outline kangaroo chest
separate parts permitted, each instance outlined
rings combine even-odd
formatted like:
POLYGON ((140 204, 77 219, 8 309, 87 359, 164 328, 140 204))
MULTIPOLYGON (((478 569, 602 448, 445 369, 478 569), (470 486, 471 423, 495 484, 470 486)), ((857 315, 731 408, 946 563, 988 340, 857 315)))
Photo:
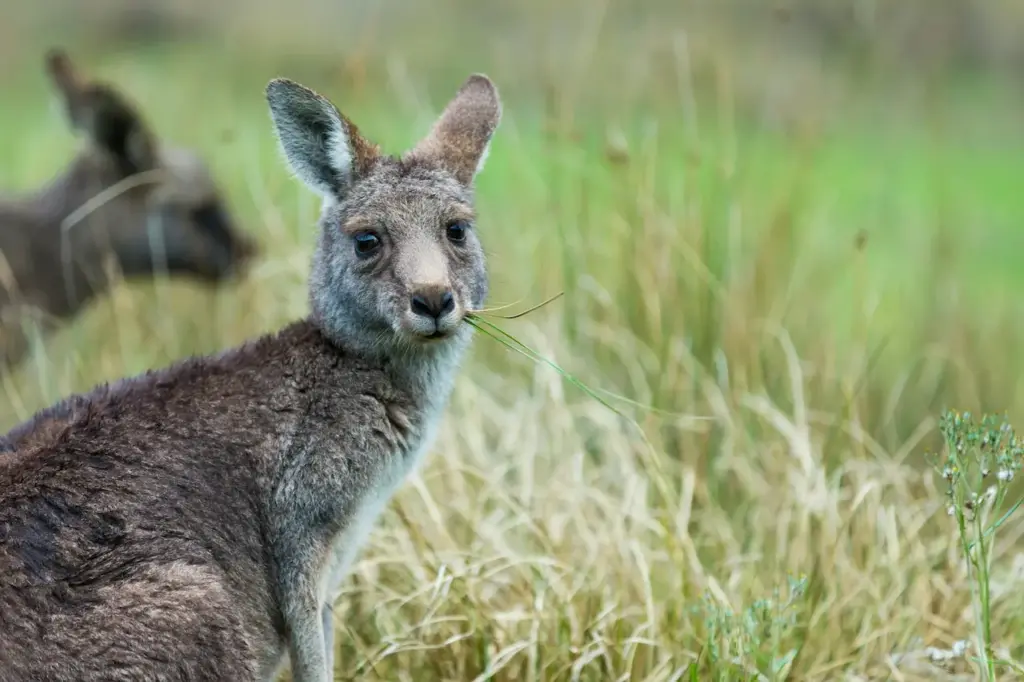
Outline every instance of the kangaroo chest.
POLYGON ((391 452, 377 474, 376 479, 360 496, 349 519, 331 540, 327 558, 319 580, 321 601, 330 603, 350 570, 356 556, 366 541, 386 505, 411 472, 415 470, 434 441, 437 419, 430 419, 400 452, 391 452))

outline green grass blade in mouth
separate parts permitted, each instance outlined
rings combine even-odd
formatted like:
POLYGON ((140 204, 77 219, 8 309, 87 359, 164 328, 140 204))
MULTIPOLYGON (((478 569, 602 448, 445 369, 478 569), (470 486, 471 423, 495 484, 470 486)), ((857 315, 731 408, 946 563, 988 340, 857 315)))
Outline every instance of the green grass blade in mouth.
POLYGON ((475 315, 470 315, 466 319, 471 326, 510 349, 531 359, 545 364, 552 368, 568 381, 609 409, 626 419, 632 421, 630 417, 619 410, 605 400, 595 391, 554 362, 542 356, 505 331, 475 315))
MULTIPOLYGON (((645 411, 665 416, 690 419, 711 419, 711 417, 698 417, 656 408, 605 389, 595 388, 589 386, 553 361, 544 357, 508 332, 502 329, 493 323, 481 318, 478 314, 472 313, 465 318, 470 325, 508 348, 537 362, 541 362, 552 368, 572 384, 620 416, 632 421, 633 419, 609 403, 602 395, 645 411)), ((512 319, 526 313, 522 313, 507 319, 512 319)), ((532 310, 541 306, 535 306, 532 310)))
POLYGON ((471 315, 478 316, 486 315, 508 320, 518 319, 539 309, 551 303, 564 295, 564 292, 559 292, 538 304, 518 313, 510 315, 496 315, 493 311, 501 310, 511 306, 501 306, 490 309, 484 309, 472 312, 471 315))

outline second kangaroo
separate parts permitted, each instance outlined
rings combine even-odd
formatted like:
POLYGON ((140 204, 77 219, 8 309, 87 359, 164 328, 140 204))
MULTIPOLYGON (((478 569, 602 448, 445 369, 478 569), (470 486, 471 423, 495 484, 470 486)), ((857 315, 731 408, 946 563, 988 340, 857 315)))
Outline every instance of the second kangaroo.
POLYGON ((465 314, 483 306, 489 288, 485 259, 477 233, 473 183, 502 115, 498 92, 487 77, 474 74, 463 84, 424 139, 400 157, 385 155, 323 96, 286 79, 273 80, 265 90, 282 151, 295 175, 324 199, 309 285, 310 315, 276 332, 220 354, 190 360, 66 399, 0 438, 9 452, 0 457, 0 680, 271 680, 287 660, 295 682, 326 682, 333 677, 333 596, 384 505, 429 448, 472 333, 465 314))
POLYGON ((133 104, 112 85, 83 77, 63 50, 53 49, 45 56, 46 71, 71 128, 86 141, 67 169, 38 191, 0 199, 0 368, 18 365, 31 350, 24 322, 35 318, 45 334, 73 317, 114 284, 111 274, 140 280, 161 272, 211 283, 224 282, 246 268, 258 253, 257 243, 236 225, 206 163, 193 150, 161 144, 133 104))

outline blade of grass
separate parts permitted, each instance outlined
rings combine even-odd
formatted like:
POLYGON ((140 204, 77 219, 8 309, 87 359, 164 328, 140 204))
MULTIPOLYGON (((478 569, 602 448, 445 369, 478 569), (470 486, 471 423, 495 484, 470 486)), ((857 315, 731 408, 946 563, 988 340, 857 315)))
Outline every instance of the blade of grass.
POLYGON ((473 314, 480 315, 486 314, 492 317, 509 320, 518 319, 543 307, 563 296, 565 292, 560 292, 546 300, 523 311, 512 315, 497 315, 493 314, 493 310, 499 310, 504 308, 511 307, 511 305, 477 311, 473 311, 473 314))
POLYGON ((541 362, 552 368, 568 381, 609 409, 626 419, 632 421, 629 417, 600 397, 598 393, 553 362, 543 357, 502 330, 477 316, 468 316, 466 321, 476 329, 489 336, 508 348, 533 360, 541 362), (503 336, 511 340, 506 340, 503 336))
POLYGON ((568 381, 619 415, 631 419, 599 396, 603 394, 609 398, 617 400, 649 412, 666 416, 696 420, 711 420, 713 417, 703 417, 673 412, 642 403, 605 389, 595 388, 590 387, 554 362, 542 356, 512 335, 494 324, 473 313, 466 317, 468 322, 477 329, 487 334, 504 345, 533 360, 541 362, 553 368, 568 381), (484 325, 489 329, 484 329, 479 325, 484 325))

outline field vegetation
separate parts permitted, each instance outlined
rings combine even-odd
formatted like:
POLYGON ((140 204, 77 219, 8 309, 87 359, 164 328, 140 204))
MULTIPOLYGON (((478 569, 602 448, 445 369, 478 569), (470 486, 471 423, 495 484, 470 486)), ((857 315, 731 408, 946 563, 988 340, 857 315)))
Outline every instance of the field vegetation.
POLYGON ((262 89, 271 76, 286 75, 325 93, 390 153, 417 139, 466 74, 483 70, 500 87, 506 111, 478 186, 482 235, 492 266, 492 304, 510 315, 563 291, 560 299, 516 320, 488 319, 594 391, 599 400, 554 368, 479 333, 431 458, 389 506, 337 604, 339 680, 837 680, 1014 679, 1024 668, 1024 525, 1011 510, 1020 495, 1016 440, 982 445, 986 433, 1010 433, 982 413, 1024 425, 1024 96, 1024 15, 1017 2, 907 2, 940 28, 912 34, 922 48, 901 52, 913 20, 887 15, 881 3, 835 2, 835 15, 795 1, 769 12, 733 1, 720 11, 652 2, 398 3, 148 3, 164 20, 115 12, 122 4, 48 1, 0 23, 0 188, 36 188, 68 161, 77 143, 51 105, 41 66, 42 50, 60 39, 83 66, 122 87, 142 107, 161 136, 201 148, 264 255, 244 281, 220 291, 167 281, 122 287, 46 344, 18 372, 0 378, 0 429, 70 392, 241 342, 306 313, 306 281, 318 207, 315 198, 289 176, 275 146, 262 89))

